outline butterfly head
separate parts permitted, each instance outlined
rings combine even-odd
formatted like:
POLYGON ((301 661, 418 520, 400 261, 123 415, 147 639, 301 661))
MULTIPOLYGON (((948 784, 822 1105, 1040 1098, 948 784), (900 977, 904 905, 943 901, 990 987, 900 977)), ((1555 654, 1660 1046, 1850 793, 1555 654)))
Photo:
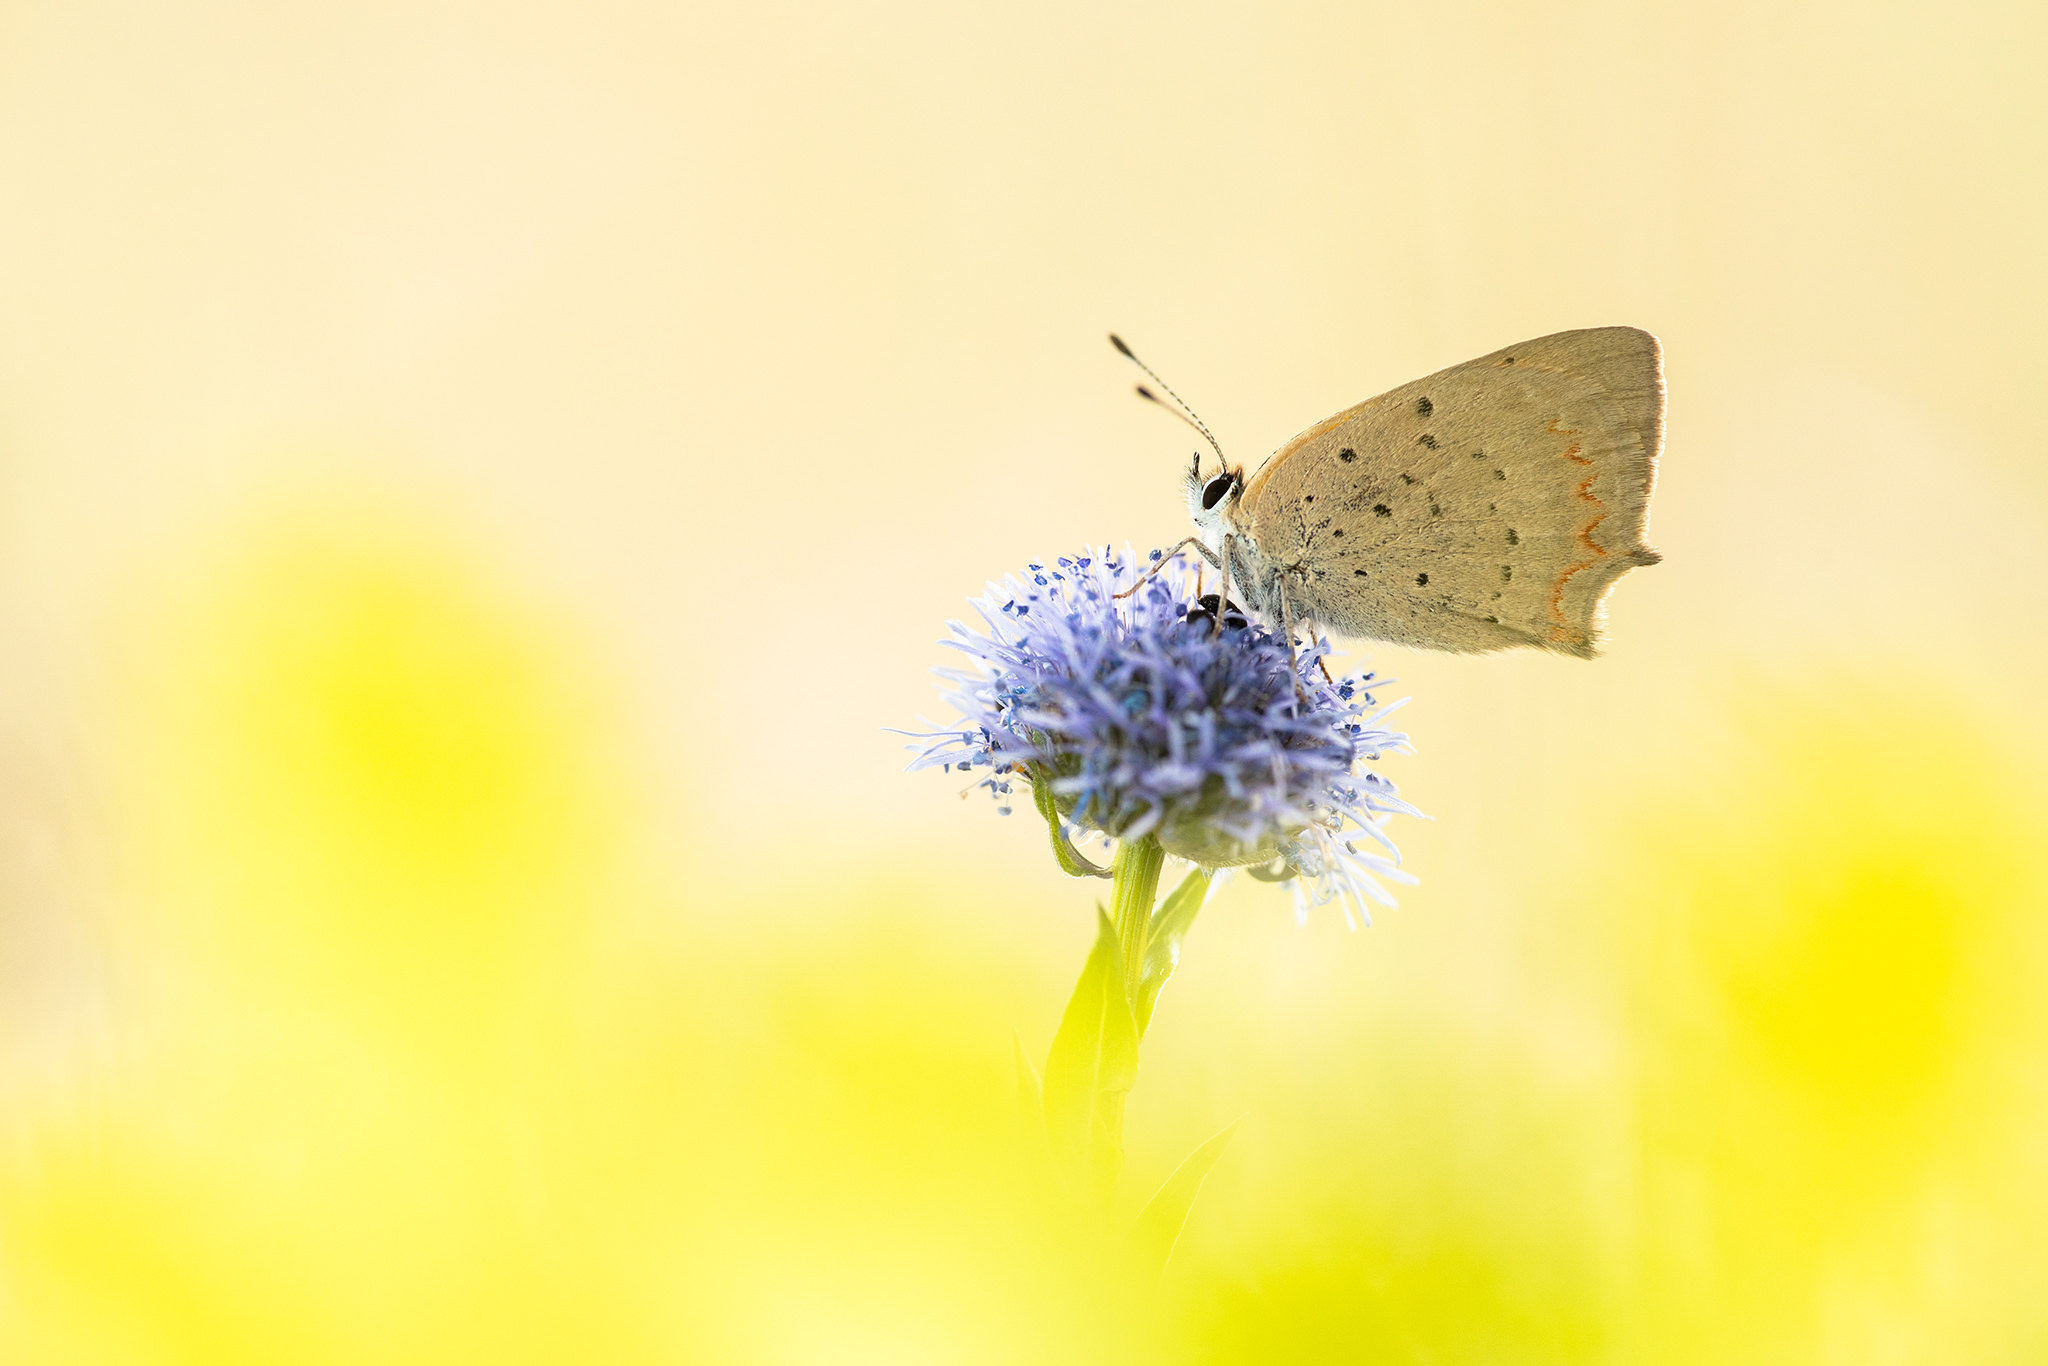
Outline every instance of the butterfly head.
POLYGON ((1187 476, 1187 491, 1190 515, 1198 529, 1212 546, 1219 544, 1229 514, 1242 494, 1245 482, 1242 467, 1222 466, 1206 479, 1202 478, 1200 457, 1197 453, 1187 476))

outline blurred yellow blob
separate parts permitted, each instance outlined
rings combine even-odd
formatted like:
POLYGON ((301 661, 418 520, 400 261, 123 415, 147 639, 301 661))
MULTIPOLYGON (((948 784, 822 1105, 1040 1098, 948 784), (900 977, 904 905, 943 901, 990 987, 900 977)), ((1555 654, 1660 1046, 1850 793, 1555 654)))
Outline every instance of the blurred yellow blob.
POLYGON ((111 729, 122 741, 108 768, 120 885, 109 931, 115 959, 117 1064, 82 1117, 52 1126, 8 1186, 9 1257, 22 1279, 33 1360, 301 1361, 561 1357, 610 1329, 552 1286, 547 1244, 533 1237, 546 1200, 520 1094, 544 1062, 548 1010, 613 866, 618 803, 595 755, 602 732, 573 639, 491 591, 461 558, 366 499, 283 513, 243 534, 194 549, 194 562, 136 595, 111 729))
POLYGON ((1637 824, 1618 913, 1634 921, 1630 1032, 1639 1069, 1647 1290, 1671 1360, 2021 1360, 2043 1323, 1998 1287, 2015 1264, 2048 1277, 2036 1221, 2048 1215, 2048 1190, 2026 1152, 2039 1141, 2044 1114, 2024 1082, 2048 1041, 2039 983, 2047 959, 2040 878, 2028 849, 2042 827, 2040 798, 1995 740, 1924 697, 1906 700, 1845 678, 1803 693, 1757 687, 1732 736, 1675 769, 1691 780, 1637 824), (1954 1357, 1939 1348, 1968 1338, 1978 1344, 1954 1357))
MULTIPOLYGON (((1742 711, 1704 697, 1625 817, 1591 831, 1593 875, 1559 911, 1534 894, 1506 910, 1579 968, 1568 998, 1530 961, 1409 958, 1424 933, 1459 933, 1454 906, 1357 936, 1295 927, 1268 889, 1236 887, 1203 913, 1140 1070, 1124 1218, 1193 1143, 1249 1110, 1158 1290, 1135 1285, 1052 1184, 1041 1138, 1014 1115, 1010 1026, 1042 1045, 1065 987, 1004 956, 975 886, 929 886, 888 867, 708 907, 648 876, 657 831, 624 757, 633 736, 583 638, 422 522, 363 498, 283 508, 136 589, 106 722, 108 1057, 15 1129, 0 1175, 0 1359, 30 1363, 678 1362, 824 1364, 1127 1362, 2019 1362, 2047 1338, 2028 1288, 2048 1274, 2044 1103, 2028 1081, 2043 1054, 2041 883, 2027 854, 2040 809, 2019 765, 1961 722, 1903 739, 1895 699, 1849 682, 1810 694, 1753 683, 1742 711), (1547 1054, 1531 1037, 1568 1016, 1599 1066, 1547 1054)), ((1045 868, 1046 934, 1084 924, 1089 894, 1045 868)))
POLYGON ((853 944, 809 944, 799 933, 752 948, 721 947, 624 871, 646 833, 584 644, 409 520, 355 499, 346 513, 287 511, 138 594, 107 778, 121 884, 107 934, 117 992, 112 1065, 38 1118, 0 1173, 0 1229, 11 1308, 0 1322, 0 1358, 12 1362, 1037 1362, 1057 1339, 1085 1340, 1084 1361, 1122 1339, 1100 1326, 1087 1272, 1019 1144, 1004 1019, 982 1003, 1001 965, 903 940, 900 899, 877 900, 853 944))
POLYGON ((2048 1116, 2036 1078, 2048 1047, 2048 920, 2032 851, 2046 825, 2026 765, 1964 709, 1919 696, 1912 703, 1822 670, 1811 691, 1739 679, 1664 750, 1629 760, 1639 777, 1628 812, 1594 824, 1576 877, 1501 909, 1571 969, 1546 982, 1533 954, 1506 980, 1497 963, 1375 980, 1363 1027, 1319 1039, 1315 1057, 1290 1055, 1248 1010, 1231 1045, 1198 1065, 1229 1068, 1278 1152, 1220 1172, 1236 1193, 1198 1217, 1174 1281, 1186 1359, 1220 1363, 1321 1360, 1724 1363, 2029 1362, 2048 1344, 2048 1167, 2039 1156, 2048 1116), (1539 1041, 1558 1033, 1579 1045, 1553 1061, 1539 1041), (1484 993, 1447 1005, 1434 998, 1470 980, 1484 993))
POLYGON ((592 889, 607 865, 617 798, 595 769, 592 746, 603 729, 579 642, 557 625, 518 614, 454 553, 374 506, 347 501, 319 513, 293 513, 205 556, 205 570, 148 603, 153 619, 131 661, 139 763, 128 768, 150 902, 162 902, 179 924, 212 924, 223 948, 289 992, 316 991, 408 1012, 417 1027, 457 1026, 457 1016, 506 988, 506 969, 558 931, 568 902, 592 889))

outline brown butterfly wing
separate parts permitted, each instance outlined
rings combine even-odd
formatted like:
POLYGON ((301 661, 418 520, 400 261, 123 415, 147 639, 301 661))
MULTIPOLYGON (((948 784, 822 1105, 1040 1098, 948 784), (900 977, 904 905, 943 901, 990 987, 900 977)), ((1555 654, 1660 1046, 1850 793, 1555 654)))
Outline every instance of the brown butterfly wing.
POLYGON ((1296 611, 1342 634, 1464 653, 1526 645, 1591 658, 1601 637, 1601 600, 1623 572, 1660 559, 1642 539, 1662 435, 1664 396, 1658 342, 1646 331, 1617 327, 1559 333, 1508 348, 1421 379, 1338 414, 1293 440, 1267 461, 1248 484, 1236 517, 1267 563, 1283 570, 1296 611))

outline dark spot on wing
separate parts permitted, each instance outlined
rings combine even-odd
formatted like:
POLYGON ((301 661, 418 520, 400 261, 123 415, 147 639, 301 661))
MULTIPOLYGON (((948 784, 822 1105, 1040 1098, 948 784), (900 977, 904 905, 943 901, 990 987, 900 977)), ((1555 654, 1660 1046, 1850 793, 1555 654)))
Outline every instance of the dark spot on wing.
POLYGON ((1405 485, 1413 485, 1416 481, 1410 474, 1403 472, 1400 476, 1405 485))
POLYGON ((1508 365, 1513 365, 1515 362, 1515 357, 1509 356, 1504 358, 1503 364, 1508 365))
POLYGON ((1373 510, 1377 516, 1386 517, 1391 516, 1391 510, 1388 505, 1382 503, 1374 505, 1373 510))
POLYGON ((1441 508, 1433 499, 1429 505, 1428 509, 1431 516, 1441 516, 1441 508))
POLYGON ((1512 580, 1512 567, 1508 565, 1502 565, 1500 568, 1501 577, 1504 582, 1512 580))
POLYGON ((1333 537, 1342 537, 1344 533, 1343 528, 1338 528, 1332 531, 1333 537))
POLYGON ((1417 400, 1415 407, 1417 413, 1420 417, 1427 418, 1433 414, 1434 407, 1431 401, 1426 395, 1417 400))
POLYGON ((1430 578, 1426 572, 1418 575, 1416 582, 1418 587, 1427 587, 1430 578))
POLYGON ((1484 450, 1471 452, 1471 458, 1476 459, 1484 459, 1484 450))
POLYGON ((1337 454, 1340 461, 1347 463, 1353 462, 1357 458, 1355 450, 1351 448, 1344 448, 1337 454))
POLYGON ((1367 577, 1367 572, 1364 568, 1354 569, 1354 576, 1359 577, 1367 577))
POLYGON ((1304 495, 1304 503, 1312 503, 1314 500, 1314 495, 1304 495))
POLYGON ((1495 469, 1494 474, 1495 480, 1505 481, 1506 477, 1504 469, 1495 469))
POLYGON ((1418 443, 1430 450, 1435 450, 1439 448, 1439 444, 1432 434, 1425 433, 1418 438, 1418 443))
POLYGON ((1520 542, 1517 532, 1511 528, 1506 531, 1506 540, 1509 545, 1516 545, 1520 542))
POLYGON ((1499 620, 1497 616, 1488 615, 1485 619, 1489 624, 1499 624, 1499 620))

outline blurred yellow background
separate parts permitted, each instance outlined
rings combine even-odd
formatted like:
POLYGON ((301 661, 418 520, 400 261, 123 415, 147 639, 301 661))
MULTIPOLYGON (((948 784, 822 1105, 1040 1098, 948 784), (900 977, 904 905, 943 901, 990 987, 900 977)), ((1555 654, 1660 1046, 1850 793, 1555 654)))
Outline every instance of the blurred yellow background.
POLYGON ((2048 837, 2043 439, 2048 19, 2021 4, 1093 6, 21 2, 0 7, 0 1351, 7 1363, 860 1362, 2010 1363, 2048 1361, 2048 837), (1246 462, 1357 399, 1518 339, 1611 322, 1650 328, 1666 345, 1670 431, 1649 536, 1668 558, 1617 589, 1603 660, 1377 653, 1420 751, 1383 767, 1434 820, 1393 829, 1422 884, 1362 933, 1241 880, 1206 909, 1148 1040, 1129 1126, 1131 1208, 1200 1139, 1247 1113, 1155 1294, 1080 1251, 1012 1100, 1010 1029, 1041 1057, 1091 936, 1094 888, 1059 876, 1035 828, 901 767, 897 726, 934 711, 935 638, 988 576, 1089 541, 1177 538, 1188 434, 1137 402, 1103 332, 1127 335, 1246 462))

